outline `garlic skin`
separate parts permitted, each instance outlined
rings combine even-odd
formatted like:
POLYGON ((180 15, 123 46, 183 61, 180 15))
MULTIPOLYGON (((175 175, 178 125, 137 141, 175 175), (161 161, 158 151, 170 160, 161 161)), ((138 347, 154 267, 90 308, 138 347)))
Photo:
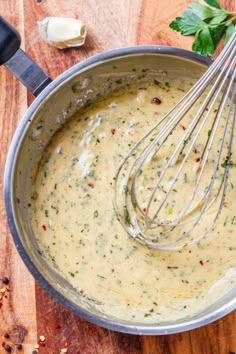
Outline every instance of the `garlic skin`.
POLYGON ((48 43, 60 49, 64 49, 64 48, 81 46, 84 44, 87 32, 86 25, 82 21, 73 18, 51 17, 47 17, 42 21, 37 21, 39 32, 42 38, 48 43))

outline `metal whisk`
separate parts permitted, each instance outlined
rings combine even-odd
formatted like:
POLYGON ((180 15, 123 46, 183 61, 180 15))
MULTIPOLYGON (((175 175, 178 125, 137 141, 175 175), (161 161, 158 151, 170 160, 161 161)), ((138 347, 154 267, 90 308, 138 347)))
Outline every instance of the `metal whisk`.
POLYGON ((129 152, 117 170, 115 181, 115 189, 114 208, 118 219, 131 237, 151 248, 171 250, 177 250, 197 242, 213 229, 222 208, 227 207, 226 190, 228 186, 228 177, 231 167, 235 165, 232 160, 232 153, 236 114, 235 98, 236 94, 236 30, 230 40, 219 56, 191 89, 156 125, 143 136, 129 152))

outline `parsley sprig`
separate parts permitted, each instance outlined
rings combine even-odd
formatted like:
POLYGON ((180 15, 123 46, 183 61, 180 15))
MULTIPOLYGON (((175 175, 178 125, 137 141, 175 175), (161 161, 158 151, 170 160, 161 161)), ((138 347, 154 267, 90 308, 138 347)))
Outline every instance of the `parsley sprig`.
POLYGON ((207 5, 202 4, 198 2, 190 2, 187 9, 183 12, 182 17, 178 17, 170 23, 170 27, 175 30, 186 36, 191 35, 195 35, 195 39, 192 46, 192 50, 200 54, 207 56, 212 56, 222 37, 225 36, 224 41, 224 45, 226 44, 233 33, 235 29, 234 23, 236 19, 236 12, 230 12, 223 8, 217 0, 203 0, 207 5))

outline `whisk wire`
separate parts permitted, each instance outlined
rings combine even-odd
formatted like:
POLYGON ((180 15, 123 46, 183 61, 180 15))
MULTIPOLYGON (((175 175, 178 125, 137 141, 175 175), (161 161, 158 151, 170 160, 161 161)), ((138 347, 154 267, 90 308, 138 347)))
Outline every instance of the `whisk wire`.
MULTIPOLYGON (((163 205, 170 193, 173 189, 175 183, 178 178, 187 159, 187 157, 191 151, 197 139, 205 124, 208 120, 215 103, 217 100, 220 92, 225 84, 228 75, 233 68, 234 63, 231 63, 226 72, 226 74, 221 72, 217 80, 207 96, 202 106, 196 114, 187 130, 182 139, 177 146, 167 164, 165 171, 161 175, 153 191, 148 203, 146 215, 147 216, 156 191, 164 176, 179 150, 183 145, 182 141, 186 141, 195 129, 205 110, 205 108, 209 103, 213 95, 218 89, 218 94, 214 96, 213 100, 210 106, 204 119, 199 127, 195 136, 191 143, 187 152, 177 172, 173 181, 168 190, 164 199, 155 213, 153 217, 149 221, 150 224, 152 224, 163 205), (224 74, 224 80, 221 79, 224 74), (220 81, 220 87, 218 84, 220 81)), ((216 130, 218 126, 225 103, 230 91, 234 76, 232 75, 231 82, 228 86, 225 94, 222 98, 218 111, 214 119, 211 130, 211 134, 209 135, 204 149, 201 157, 199 163, 200 164, 205 166, 209 153, 210 149, 212 145, 216 130), (206 148, 208 145, 208 151, 206 154, 206 148)), ((181 219, 183 215, 188 208, 192 201, 196 193, 197 188, 203 173, 203 168, 202 168, 196 183, 196 187, 191 198, 190 202, 180 215, 177 222, 181 219)), ((135 189, 135 179, 137 176, 137 172, 133 181, 132 191, 136 190, 135 189)), ((228 57, 227 65, 230 63, 231 57, 228 57)), ((136 168, 138 169, 142 168, 142 163, 136 168)), ((135 200, 135 201, 137 205, 137 201, 135 200)))
POLYGON ((119 220, 128 233, 142 243, 152 248, 167 249, 179 249, 184 246, 179 242, 188 239, 188 245, 197 242, 211 230, 224 204, 231 158, 236 116, 235 95, 236 89, 235 85, 236 77, 236 31, 232 37, 227 46, 216 60, 202 77, 182 99, 152 128, 135 145, 126 156, 117 170, 115 181, 115 191, 114 208, 119 220), (209 86, 211 86, 202 104, 195 114, 167 162, 164 170, 160 172, 150 196, 145 209, 143 208, 137 192, 138 188, 137 184, 142 170, 146 164, 154 159, 185 116, 209 86), (168 199, 175 189, 174 188, 195 145, 202 131, 206 127, 216 102, 220 103, 215 113, 208 136, 197 164, 195 185, 192 194, 182 210, 175 217, 170 220, 159 216, 168 199), (210 180, 205 189, 204 195, 199 200, 195 201, 195 197, 199 194, 199 190, 217 134, 226 105, 228 106, 222 136, 218 148, 210 180), (158 206, 151 216, 151 211, 161 184, 170 168, 178 164, 181 155, 181 161, 174 176, 158 206), (206 213, 221 196, 213 219, 199 236, 191 238, 190 234, 199 223, 206 213), (220 182, 216 183, 225 142, 227 137, 227 131, 231 131, 227 148, 226 164, 220 182), (173 239, 169 236, 175 228, 190 224, 189 228, 180 233, 173 239), (140 148, 142 148, 139 156, 135 157, 140 148), (149 138, 155 134, 150 143, 149 138))

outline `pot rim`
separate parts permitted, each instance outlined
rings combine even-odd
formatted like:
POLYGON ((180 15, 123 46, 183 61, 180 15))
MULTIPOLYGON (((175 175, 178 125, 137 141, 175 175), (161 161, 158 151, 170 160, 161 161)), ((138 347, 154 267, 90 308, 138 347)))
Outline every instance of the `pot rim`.
POLYGON ((195 62, 208 66, 212 63, 211 59, 184 49, 173 47, 150 45, 138 45, 124 48, 115 49, 99 54, 93 56, 80 62, 61 74, 44 89, 34 101, 28 109, 19 124, 13 137, 7 156, 4 175, 4 198, 8 224, 16 247, 23 261, 35 279, 55 300, 70 310, 75 314, 97 325, 116 331, 133 334, 160 335, 165 334, 178 333, 202 326, 218 319, 235 309, 236 305, 236 299, 233 299, 216 310, 199 318, 193 318, 190 320, 173 324, 164 325, 134 323, 130 324, 120 321, 120 324, 114 320, 92 314, 87 310, 80 308, 69 300, 48 282, 40 272, 29 256, 21 241, 14 215, 14 191, 13 187, 14 165, 18 155, 19 146, 19 142, 30 123, 31 117, 41 104, 46 100, 50 99, 50 97, 55 91, 60 89, 60 86, 72 77, 92 66, 116 58, 131 55, 136 55, 157 54, 174 56, 189 59, 195 62))

